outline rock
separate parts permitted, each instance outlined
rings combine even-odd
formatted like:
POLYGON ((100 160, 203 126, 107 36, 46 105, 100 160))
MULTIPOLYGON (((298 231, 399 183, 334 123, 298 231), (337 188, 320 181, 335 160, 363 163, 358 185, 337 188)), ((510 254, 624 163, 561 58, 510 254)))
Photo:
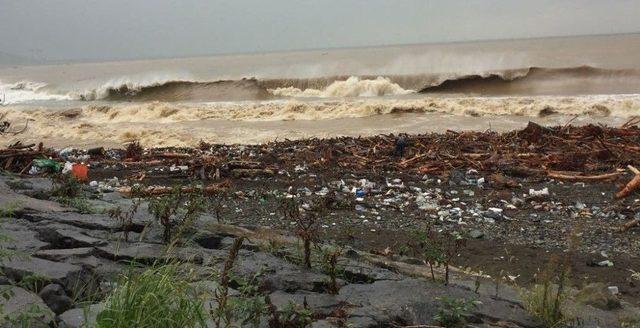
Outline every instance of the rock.
POLYGON ((469 231, 469 236, 472 238, 476 239, 480 239, 484 237, 484 233, 481 231, 476 229, 469 231))
POLYGON ((536 326, 527 312, 506 301, 492 299, 486 296, 479 296, 468 290, 451 286, 447 287, 441 284, 431 283, 411 278, 406 278, 399 281, 384 280, 375 282, 371 284, 351 284, 344 287, 339 291, 338 299, 350 303, 350 318, 346 321, 358 327, 377 327, 386 326, 392 322, 401 322, 406 325, 437 325, 433 317, 440 310, 441 303, 440 299, 444 297, 453 298, 476 299, 483 303, 472 314, 478 314, 479 317, 500 318, 523 327, 536 326))
POLYGON ((62 286, 55 284, 49 284, 42 289, 38 294, 52 311, 57 314, 60 314, 69 309, 73 304, 73 300, 67 296, 62 286))
POLYGON ((327 328, 340 327, 335 325, 334 325, 330 322, 327 320, 319 320, 311 323, 311 328, 327 328))
POLYGON ((605 310, 611 310, 621 308, 620 300, 616 296, 611 293, 606 285, 602 283, 591 283, 583 288, 576 294, 575 298, 577 302, 593 306, 600 309, 605 310))
POLYGON ((34 213, 26 213, 21 217, 31 222, 37 222, 50 221, 64 224, 86 229, 97 230, 104 230, 108 231, 117 230, 117 223, 106 215, 98 214, 82 214, 74 212, 36 212, 34 213))
POLYGON ((56 248, 76 248, 105 245, 105 241, 87 235, 78 230, 74 230, 67 226, 56 224, 42 227, 38 229, 40 239, 49 242, 56 248))
POLYGON ((60 315, 59 318, 61 324, 64 324, 64 327, 69 328, 76 328, 91 327, 96 321, 97 316, 104 308, 104 304, 100 303, 91 305, 85 308, 77 308, 69 310, 60 315))
POLYGON ((34 256, 37 257, 53 261, 60 262, 73 257, 89 257, 92 253, 94 249, 93 247, 85 247, 81 248, 59 249, 52 249, 42 250, 35 253, 34 256))
POLYGON ((3 222, 0 225, 0 229, 7 238, 0 241, 0 248, 15 250, 28 253, 32 253, 38 250, 49 246, 49 244, 38 239, 36 232, 27 228, 25 222, 16 221, 15 223, 3 222))
POLYGON ((403 256, 399 258, 398 261, 409 264, 416 265, 424 265, 425 263, 425 261, 417 258, 405 256, 403 256))
POLYGON ((3 327, 20 327, 41 328, 49 327, 54 318, 54 314, 38 296, 24 289, 13 286, 6 289, 2 288, 2 293, 7 292, 7 295, 12 295, 7 299, 0 296, 0 308, 2 308, 2 318, 0 318, 0 325, 3 327), (12 321, 17 321, 16 324, 7 322, 5 318, 8 318, 12 321))
POLYGON ((177 259, 201 264, 205 262, 204 258, 210 258, 206 255, 211 255, 222 258, 226 257, 227 252, 223 251, 183 247, 175 247, 167 255, 166 247, 160 244, 140 243, 131 243, 127 244, 111 243, 109 245, 95 248, 95 255, 107 259, 114 261, 136 261, 140 263, 152 264, 160 260, 173 259, 177 259))
POLYGON ((15 281, 20 281, 27 276, 34 276, 40 278, 45 283, 57 283, 65 287, 66 290, 70 291, 78 285, 78 282, 82 280, 82 276, 86 273, 82 267, 65 263, 55 262, 43 259, 32 257, 17 257, 5 261, 0 264, 6 276, 15 281))
MULTIPOLYGON (((204 295, 213 296, 220 286, 217 281, 205 280, 199 281, 189 284, 194 288, 194 292, 199 295, 204 295)), ((228 294, 233 296, 241 294, 236 290, 232 288, 228 288, 228 294)))
MULTIPOLYGON (((369 283, 380 280, 399 280, 403 278, 402 275, 396 273, 389 270, 374 266, 362 261, 344 260, 339 263, 339 267, 343 270, 342 274, 345 280, 349 281, 351 283, 369 283)), ((420 265, 424 263, 417 259, 412 259, 417 261, 420 265)))
POLYGON ((63 207, 59 204, 55 202, 37 199, 29 197, 28 196, 19 194, 10 189, 5 183, 9 178, 5 176, 0 176, 0 207, 11 206, 18 204, 20 205, 19 211, 23 212, 23 211, 27 210, 39 212, 61 213, 68 210, 63 207))
MULTIPOLYGON (((280 290, 288 292, 294 292, 300 290, 322 292, 326 291, 330 280, 327 275, 305 270, 298 266, 267 253, 257 253, 241 250, 239 259, 233 270, 235 273, 244 277, 251 277, 262 269, 265 273, 261 279, 264 284, 264 288, 269 291, 273 291, 280 290)), ((340 280, 337 282, 341 285, 344 283, 340 280)))

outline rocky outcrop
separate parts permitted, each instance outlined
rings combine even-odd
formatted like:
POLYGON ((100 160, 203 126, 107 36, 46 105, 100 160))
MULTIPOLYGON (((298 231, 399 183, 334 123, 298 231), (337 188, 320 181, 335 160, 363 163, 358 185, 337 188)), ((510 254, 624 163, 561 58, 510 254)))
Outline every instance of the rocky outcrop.
POLYGON ((38 295, 32 293, 22 288, 7 286, 1 286, 3 295, 8 295, 9 297, 0 297, 0 309, 2 307, 3 315, 0 319, 0 326, 9 328, 16 327, 22 327, 45 328, 50 326, 54 319, 54 314, 38 295))
POLYGON ((86 274, 83 268, 79 266, 60 262, 56 262, 28 256, 26 257, 15 257, 9 260, 3 261, 0 266, 7 277, 18 282, 23 281, 25 278, 36 279, 44 283, 56 283, 64 286, 66 290, 71 291, 82 281, 82 276, 86 274))
MULTIPOLYGON (((204 305, 207 310, 218 305, 212 296, 219 287, 210 269, 222 269, 234 237, 252 233, 247 229, 237 229, 235 233, 219 231, 211 227, 206 220, 198 220, 196 233, 170 249, 160 243, 161 227, 151 225, 148 231, 132 231, 128 242, 123 239, 117 222, 104 215, 87 215, 59 209, 51 202, 38 200, 31 203, 29 210, 21 212, 15 218, 0 225, 11 239, 0 243, 1 247, 20 251, 24 255, 0 262, 7 284, 37 278, 38 284, 34 289, 39 295, 18 287, 9 287, 14 295, 8 301, 0 299, 11 316, 17 317, 32 305, 43 310, 41 315, 31 318, 35 327, 47 327, 54 319, 54 313, 59 315, 57 320, 60 327, 81 327, 86 323, 93 323, 104 304, 95 304, 84 308, 72 303, 72 297, 95 303, 99 301, 86 296, 102 296, 111 289, 120 273, 144 265, 160 264, 173 261, 189 264, 200 281, 191 283, 198 295, 209 295, 204 305)), ((314 320, 312 327, 333 327, 337 325, 359 327, 384 327, 392 325, 438 325, 434 317, 442 307, 444 298, 477 300, 482 303, 467 315, 478 326, 534 327, 538 325, 522 307, 516 290, 505 284, 499 288, 500 298, 493 297, 496 289, 487 283, 478 288, 478 294, 474 293, 474 281, 461 273, 452 273, 452 283, 448 286, 413 276, 388 264, 387 257, 372 261, 370 255, 349 248, 339 262, 339 276, 336 281, 337 293, 332 294, 331 277, 316 263, 313 269, 307 269, 289 260, 299 255, 295 244, 286 245, 277 250, 269 249, 257 238, 251 238, 238 253, 232 272, 233 279, 230 285, 229 295, 236 296, 242 291, 240 281, 255 278, 260 289, 277 309, 284 310, 290 302, 300 305, 306 304, 314 320)), ((615 316, 589 309, 590 313, 595 313, 611 327, 617 323, 615 316)), ((0 198, 22 199, 27 196, 13 194, 5 187, 0 186, 0 198)), ((148 216, 139 213, 134 220, 140 227, 147 226, 148 216)), ((127 199, 111 195, 115 204, 126 206, 127 199)), ((418 260, 404 266, 424 269, 418 260)), ((261 323, 267 325, 265 316, 261 323)))

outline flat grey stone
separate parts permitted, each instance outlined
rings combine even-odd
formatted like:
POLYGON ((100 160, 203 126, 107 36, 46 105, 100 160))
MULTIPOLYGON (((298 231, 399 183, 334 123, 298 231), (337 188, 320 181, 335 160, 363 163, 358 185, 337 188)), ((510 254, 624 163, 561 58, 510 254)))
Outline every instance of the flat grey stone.
MULTIPOLYGON (((264 252, 256 253, 248 251, 241 251, 238 259, 233 269, 235 273, 245 277, 250 277, 261 270, 265 273, 261 279, 266 289, 270 291, 282 290, 288 292, 294 292, 300 290, 322 292, 326 291, 330 278, 326 275, 307 270, 301 267, 264 252)), ((340 279, 338 284, 342 285, 343 283, 340 279)))
POLYGON ((12 190, 6 183, 10 178, 6 176, 0 176, 0 207, 9 206, 18 206, 21 212, 29 211, 40 212, 61 213, 69 210, 55 202, 37 199, 24 195, 18 193, 12 190))
POLYGON ((33 256, 52 261, 60 262, 73 257, 89 257, 92 253, 94 249, 93 247, 85 247, 81 248, 57 249, 40 250, 33 255, 33 256))
POLYGON ((78 229, 60 224, 51 224, 38 228, 39 238, 52 244, 56 248, 78 248, 83 247, 105 245, 106 241, 89 236, 78 229))
POLYGON ((45 327, 49 327, 50 323, 54 320, 54 314, 44 303, 38 296, 24 289, 13 286, 0 286, 0 292, 4 293, 8 292, 12 296, 7 299, 0 297, 0 305, 4 313, 0 319, 0 326, 10 328, 16 327, 16 328, 25 326, 34 328, 45 327), (15 323, 7 322, 4 318, 6 315, 12 321, 18 321, 15 323))
POLYGON ((480 239, 484 237, 484 232, 480 231, 481 230, 474 229, 469 232, 469 236, 472 238, 476 239, 480 239))
POLYGON ((151 264, 158 261, 172 259, 178 259, 182 261, 197 263, 202 263, 207 258, 212 255, 226 256, 226 252, 196 248, 174 247, 168 254, 166 246, 161 244, 139 243, 130 243, 123 242, 119 243, 110 243, 106 246, 96 247, 95 255, 114 261, 134 261, 151 264))
POLYGON ((332 324, 329 321, 325 320, 318 320, 320 321, 316 321, 311 324, 311 328, 332 328, 337 326, 332 324))
POLYGON ((81 328, 95 324, 98 315, 104 308, 104 304, 100 303, 84 307, 72 309, 65 312, 59 316, 60 325, 67 328, 81 328))
POLYGON ((0 222, 0 228, 7 239, 0 242, 0 248, 15 250, 31 254, 36 251, 49 246, 49 244, 38 239, 36 231, 31 230, 24 225, 17 222, 0 222))
POLYGON ((100 214, 82 214, 74 212, 37 212, 35 213, 26 213, 22 215, 23 219, 33 222, 51 221, 56 223, 60 223, 77 227, 79 228, 97 230, 106 230, 108 231, 117 229, 117 222, 106 215, 100 214))
POLYGON ((399 280, 403 279, 403 276, 389 270, 370 265, 362 261, 348 260, 340 260, 337 267, 342 270, 346 280, 353 283, 367 283, 380 280, 399 280))
POLYGON ((43 259, 27 256, 29 257, 15 257, 0 264, 6 276, 16 281, 20 281, 27 276, 33 276, 38 277, 47 282, 61 284, 68 290, 72 290, 84 273, 82 267, 65 263, 51 261, 43 259))

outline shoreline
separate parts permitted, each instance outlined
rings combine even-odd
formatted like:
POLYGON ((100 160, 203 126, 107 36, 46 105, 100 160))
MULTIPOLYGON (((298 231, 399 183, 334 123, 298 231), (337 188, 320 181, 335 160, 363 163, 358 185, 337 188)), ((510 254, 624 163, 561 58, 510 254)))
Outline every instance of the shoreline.
MULTIPOLYGON (((138 183, 171 187, 176 184, 229 182, 236 195, 225 202, 226 221, 236 224, 286 229, 290 223, 272 218, 278 207, 268 196, 274 193, 293 195, 297 197, 334 197, 346 207, 337 207, 323 221, 323 234, 330 239, 393 256, 403 256, 403 242, 415 230, 430 222, 442 227, 458 227, 476 236, 471 242, 475 256, 463 256, 456 265, 497 273, 496 268, 513 271, 526 285, 533 282, 534 266, 542 266, 551 254, 561 253, 567 248, 571 233, 580 235, 579 254, 573 263, 577 275, 625 286, 631 269, 640 272, 638 228, 619 233, 619 228, 634 218, 638 194, 614 200, 614 194, 634 176, 626 172, 626 165, 640 165, 640 129, 631 125, 621 128, 594 125, 578 126, 568 125, 549 128, 530 123, 526 129, 503 132, 454 131, 405 136, 407 142, 404 157, 393 156, 398 135, 378 135, 370 137, 338 137, 327 139, 286 140, 254 145, 224 145, 203 143, 197 148, 169 147, 138 149, 136 157, 125 159, 127 152, 123 149, 106 150, 106 156, 89 155, 83 150, 66 149, 65 154, 49 153, 61 161, 84 161, 89 163, 89 181, 96 181, 92 188, 101 193, 138 183), (592 265, 610 258, 622 267, 602 268, 592 265), (522 256, 522 262, 514 264, 504 260, 505 256, 522 256), (352 195, 358 187, 366 191, 366 196, 359 199, 352 195), (497 261, 495 248, 504 249, 502 260, 497 261), (395 235, 393 244, 388 235, 395 235)), ((624 286, 623 295, 640 302, 640 287, 624 286)), ((13 161, 12 167, 20 172, 27 164, 26 159, 13 161)))
MULTIPOLYGON (((363 318, 358 311, 379 298, 413 307, 437 293, 448 296, 480 299, 491 308, 507 305, 511 314, 495 314, 491 319, 517 320, 517 326, 532 327, 519 294, 540 284, 539 273, 552 268, 555 259, 563 258, 570 272, 567 288, 572 302, 580 302, 577 315, 584 320, 604 320, 613 326, 640 312, 640 284, 636 273, 640 272, 640 226, 620 229, 637 217, 640 195, 634 191, 624 197, 613 197, 634 177, 625 167, 640 164, 640 129, 635 119, 618 128, 595 125, 544 127, 531 122, 526 128, 507 132, 475 131, 321 139, 286 140, 254 145, 229 145, 201 143, 197 148, 179 147, 144 148, 135 143, 119 149, 52 149, 24 144, 0 151, 0 165, 7 171, 0 176, 0 202, 5 208, 19 200, 22 207, 3 228, 18 241, 13 244, 35 257, 36 265, 15 261, 4 265, 14 271, 26 265, 36 273, 56 265, 90 268, 108 282, 125 271, 127 260, 149 263, 176 255, 182 265, 194 265, 197 270, 211 261, 221 266, 234 237, 245 236, 250 238, 240 254, 240 272, 250 275, 262 265, 270 266, 264 287, 280 309, 282 300, 308 298, 313 310, 324 313, 315 300, 335 297, 327 292, 327 276, 299 267, 296 258, 297 222, 282 212, 286 199, 299 201, 298 211, 313 210, 317 236, 315 248, 336 247, 344 250, 342 260, 354 266, 345 268, 336 298, 346 297, 355 307, 340 312, 340 320, 370 327, 393 323, 395 319, 380 315, 397 308, 385 302, 363 318), (199 216, 175 255, 163 255, 161 226, 154 222, 149 203, 180 188, 182 195, 208 195, 207 209, 199 216), (443 289, 429 277, 424 255, 414 247, 419 232, 459 233, 466 242, 452 257, 453 283, 443 289), (88 179, 75 187, 79 194, 64 199, 54 195, 63 176, 58 173, 66 163, 88 163, 88 179), (106 215, 116 208, 133 208, 139 196, 142 203, 129 228, 106 215), (363 301, 351 299, 351 290, 362 294, 363 301), (132 197, 132 187, 144 191, 132 197), (608 296, 607 288, 613 288, 618 294, 608 296), (599 296, 613 302, 601 305, 599 296), (577 301, 585 293, 593 299, 577 301), (378 323, 357 321, 366 317, 378 323), (52 161, 33 161, 48 156, 52 161), (592 292, 604 288, 605 295, 592 292), (287 239, 290 246, 278 244, 287 239), (279 242, 267 238, 276 235, 279 242)), ((405 319, 405 324, 431 322, 429 317, 405 319)), ((438 280, 445 276, 442 266, 437 266, 438 280)), ((12 279, 23 279, 22 274, 12 273, 12 279)), ((439 308, 431 303, 427 311, 439 308)))

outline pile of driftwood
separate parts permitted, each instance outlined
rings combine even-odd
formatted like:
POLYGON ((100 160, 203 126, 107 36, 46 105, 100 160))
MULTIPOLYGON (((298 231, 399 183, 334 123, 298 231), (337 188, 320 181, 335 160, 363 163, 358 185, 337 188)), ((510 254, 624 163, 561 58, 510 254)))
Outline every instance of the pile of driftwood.
MULTIPOLYGON (((543 127, 531 122, 524 130, 501 133, 491 131, 477 132, 449 132, 406 136, 382 135, 370 137, 344 137, 325 139, 286 140, 259 145, 233 146, 202 143, 199 148, 169 148, 144 150, 138 145, 121 150, 95 152, 88 151, 93 165, 121 164, 133 167, 175 166, 189 168, 183 175, 203 179, 218 179, 222 176, 241 177, 260 175, 269 176, 281 169, 292 171, 301 168, 308 168, 320 172, 338 172, 379 173, 387 171, 400 171, 410 173, 445 175, 455 169, 475 169, 482 173, 492 173, 499 172, 507 176, 520 177, 550 177, 556 179, 576 181, 592 181, 611 180, 617 178, 627 166, 640 164, 640 129, 630 124, 617 128, 594 125, 581 126, 543 127), (403 155, 398 155, 398 140, 403 140, 403 155)), ((20 172, 32 158, 39 156, 57 157, 41 146, 16 144, 0 151, 0 162, 5 170, 20 172)), ((623 197, 626 191, 617 197, 623 197)))
POLYGON ((407 137, 405 156, 401 158, 394 157, 398 137, 393 135, 358 138, 343 137, 328 140, 314 139, 298 141, 288 141, 266 144, 259 148, 267 160, 275 155, 279 161, 294 164, 306 163, 319 169, 347 169, 357 171, 379 171, 398 170, 422 173, 445 173, 454 169, 471 168, 486 172, 502 172, 507 175, 520 177, 533 176, 548 176, 561 179, 590 181, 616 178, 619 173, 617 169, 640 161, 640 128, 626 126, 615 128, 591 125, 579 127, 570 126, 549 128, 530 123, 524 130, 505 133, 487 132, 461 132, 449 131, 443 134, 434 133, 407 137))
POLYGON ((22 174, 26 173, 31 166, 33 160, 37 158, 45 158, 56 155, 53 151, 45 149, 41 143, 37 145, 33 144, 24 145, 18 142, 9 146, 5 149, 0 150, 0 167, 2 170, 22 174))

